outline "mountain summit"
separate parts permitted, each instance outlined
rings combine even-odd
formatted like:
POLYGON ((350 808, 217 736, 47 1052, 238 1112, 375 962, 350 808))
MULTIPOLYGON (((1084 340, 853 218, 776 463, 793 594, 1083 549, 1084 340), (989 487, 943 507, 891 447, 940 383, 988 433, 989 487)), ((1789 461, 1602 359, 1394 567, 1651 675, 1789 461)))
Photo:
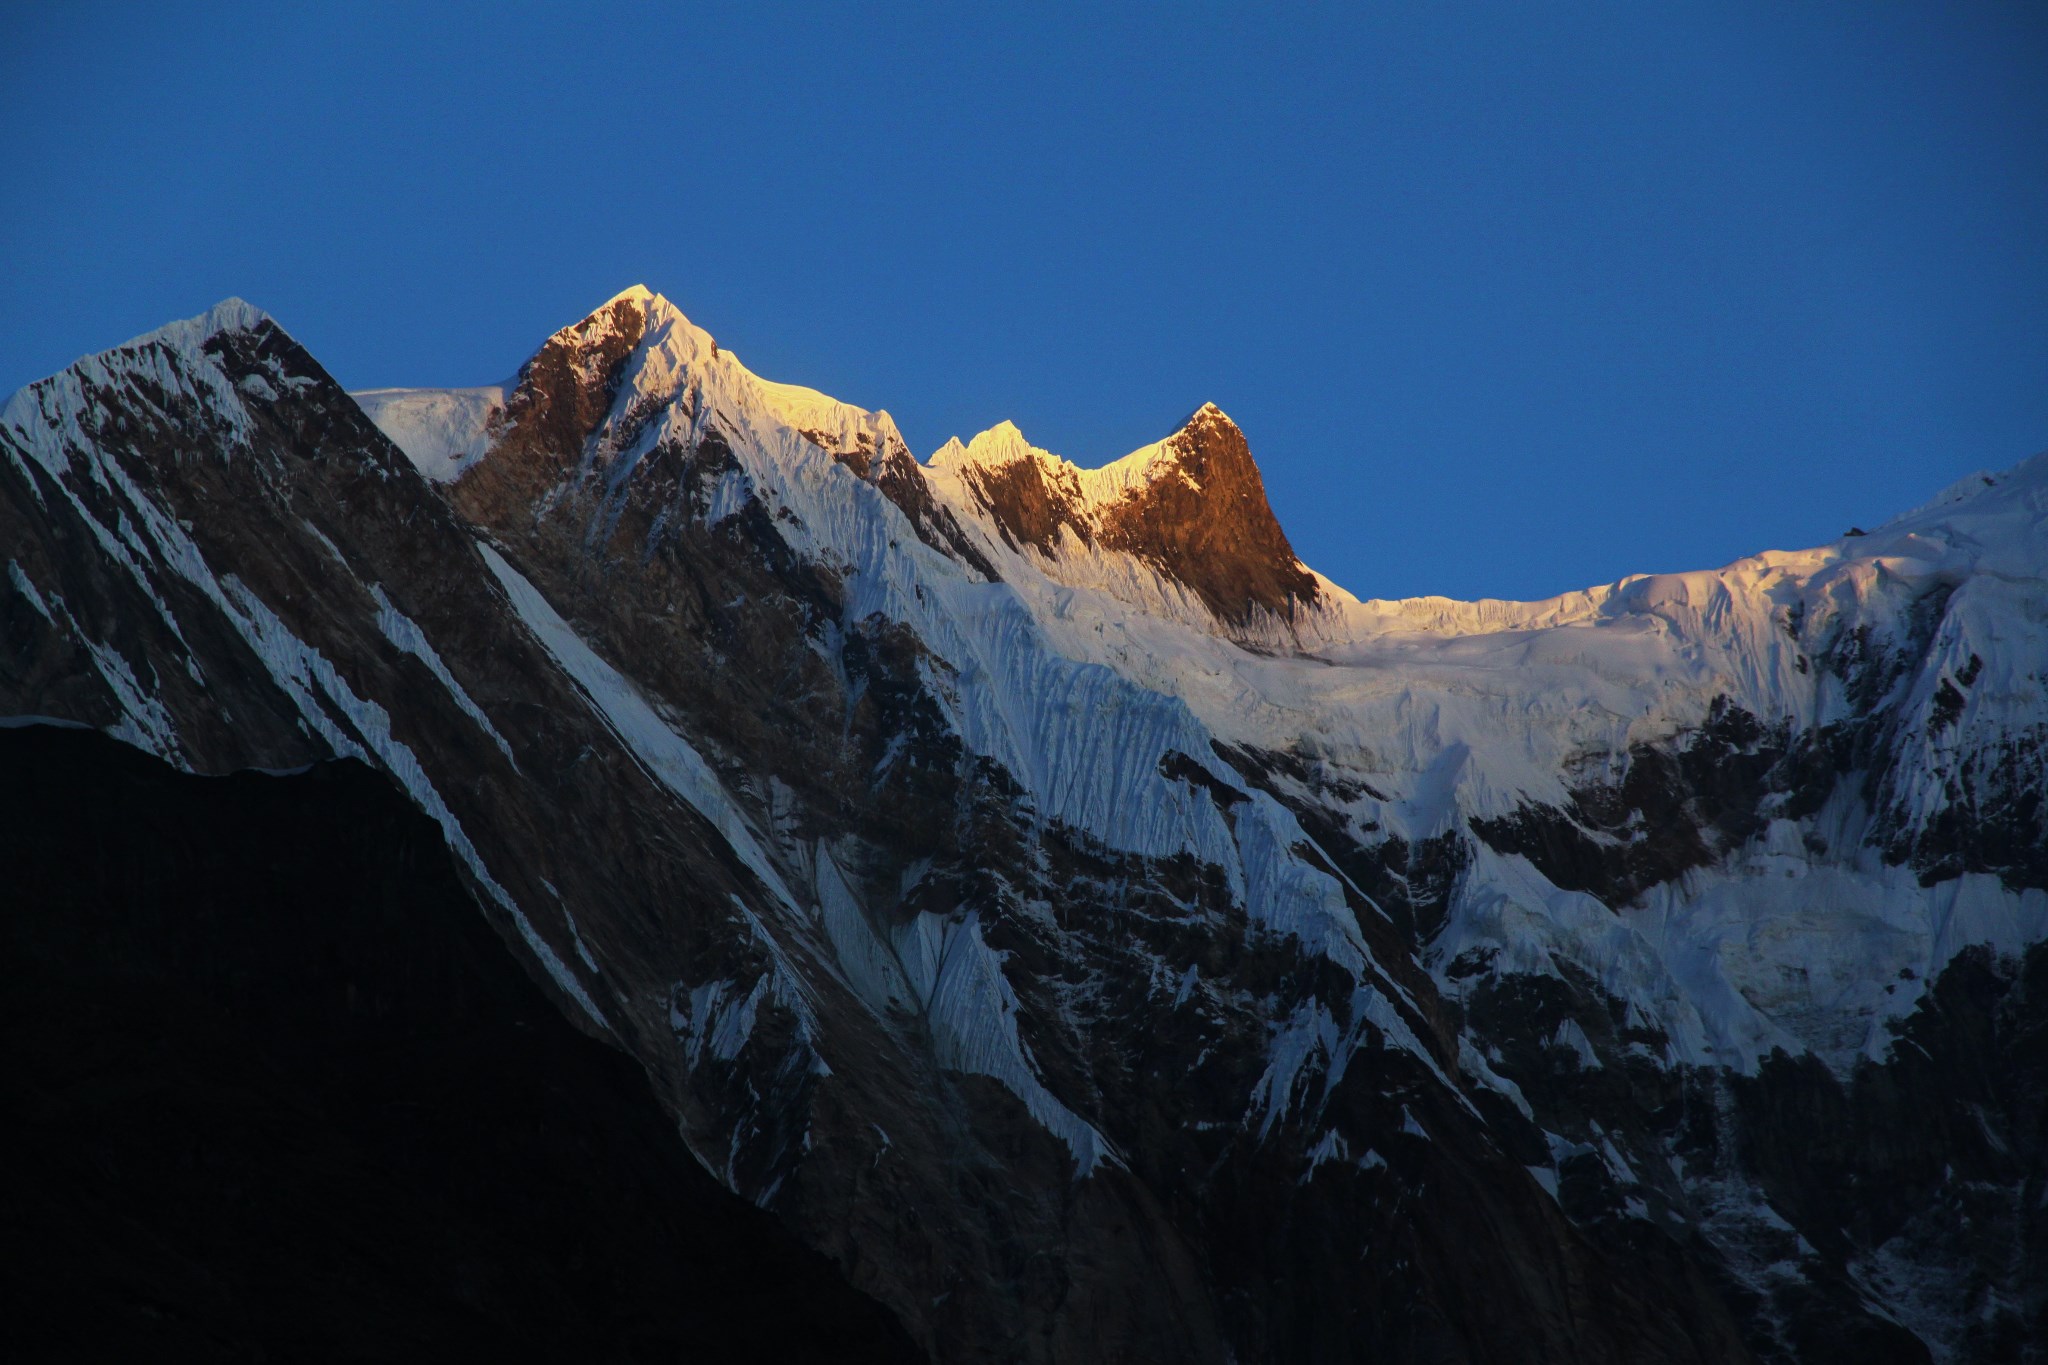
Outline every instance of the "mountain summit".
POLYGON ((545 341, 507 384, 347 395, 273 320, 236 308, 89 359, 13 397, 0 427, 0 717, 90 724, 196 774, 359 760, 423 817, 484 920, 573 1026, 630 1056, 696 1161, 808 1241, 939 1360, 1987 1361, 2020 1358, 2048 1320, 2048 1147, 2038 1118, 2048 1104, 2048 462, 1976 479, 1865 535, 1690 573, 1638 576, 1543 602, 1359 601, 1300 565, 1272 514, 1242 432, 1211 406, 1159 443, 1092 471, 1033 447, 1007 423, 918 463, 888 415, 756 376, 658 295, 632 289, 545 341))
POLYGON ((757 378, 663 297, 637 285, 548 339, 502 390, 377 390, 355 396, 428 476, 463 484, 456 496, 478 506, 529 503, 570 475, 583 480, 603 469, 615 496, 642 459, 679 449, 720 410, 729 425, 788 429, 880 490, 908 516, 922 541, 993 579, 999 550, 1033 550, 1054 575, 1096 585, 1124 582, 1137 600, 1206 621, 1235 638, 1272 642, 1296 640, 1298 626, 1328 603, 1317 579, 1301 565, 1272 512, 1243 432, 1214 404, 1203 404, 1172 435, 1097 470, 1084 470, 1031 445, 1006 421, 962 446, 956 439, 920 467, 886 413, 869 413, 808 389, 757 378), (940 507, 930 480, 952 493, 940 507))
POLYGON ((953 440, 932 459, 933 466, 957 480, 970 505, 1009 548, 1035 550, 1058 573, 1063 562, 1102 552, 1131 556, 1193 595, 1226 629, 1251 627, 1261 619, 1284 625, 1321 603, 1317 580, 1299 563, 1267 500, 1263 482, 1242 432, 1219 408, 1206 402, 1172 435, 1099 469, 1085 470, 1027 444, 1012 423, 1004 423, 963 446, 953 440))
POLYGON ((1205 403, 1172 436, 1103 470, 1104 475, 1117 474, 1119 465, 1134 464, 1122 497, 1102 509, 1102 540, 1106 547, 1134 554, 1189 586, 1221 621, 1246 624, 1257 611, 1285 620, 1320 604, 1316 579, 1301 565, 1269 505, 1261 476, 1241 430, 1214 404, 1205 403))

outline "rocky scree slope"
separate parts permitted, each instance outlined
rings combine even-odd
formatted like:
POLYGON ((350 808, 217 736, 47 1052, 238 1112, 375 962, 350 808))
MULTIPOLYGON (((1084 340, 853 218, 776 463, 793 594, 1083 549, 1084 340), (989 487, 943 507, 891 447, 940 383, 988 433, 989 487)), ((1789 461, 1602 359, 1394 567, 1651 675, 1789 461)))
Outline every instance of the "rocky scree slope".
POLYGON ((549 340, 505 386, 345 395, 270 319, 237 305, 139 340, 17 394, 0 423, 1 705, 94 723, 196 772, 360 756, 394 778, 441 830, 486 914, 582 1025, 639 1060, 703 1164, 826 1251, 940 1359, 2003 1359, 2037 1335, 2043 1307, 2037 953, 2042 934, 2043 461, 1965 487, 1869 536, 1703 574, 1640 578, 1546 603, 1360 602, 1294 560, 1235 425, 1210 406, 1161 444, 1087 472, 998 429, 918 463, 887 416, 755 377, 659 296, 633 289, 549 340))

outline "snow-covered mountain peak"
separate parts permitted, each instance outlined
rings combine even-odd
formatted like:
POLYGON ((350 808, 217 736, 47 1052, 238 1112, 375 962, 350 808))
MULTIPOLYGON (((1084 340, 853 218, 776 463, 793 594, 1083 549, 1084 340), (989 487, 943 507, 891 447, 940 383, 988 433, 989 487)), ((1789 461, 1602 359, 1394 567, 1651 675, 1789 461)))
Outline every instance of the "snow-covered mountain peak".
POLYGON ((1270 645, 1290 641, 1302 611, 1325 606, 1322 584, 1299 562, 1272 512, 1244 435, 1220 408, 1206 402, 1170 435, 1099 468, 1086 469, 1029 443, 1012 422, 1001 422, 964 445, 952 439, 929 462, 935 485, 964 514, 1014 553, 1033 552, 1037 569, 1069 585, 1099 588, 1147 610, 1178 618, 1172 598, 1191 598, 1187 610, 1270 645))
POLYGON ((805 386, 774 381, 755 374, 667 298, 638 284, 616 295, 584 319, 555 333, 541 351, 558 345, 606 366, 617 366, 615 400, 622 410, 642 410, 691 391, 705 402, 705 415, 722 414, 727 426, 778 424, 829 449, 865 445, 881 448, 903 447, 901 436, 888 412, 866 410, 805 386))
POLYGON ((1054 469, 1068 465, 1060 457, 1032 445, 1013 421, 1005 419, 963 441, 957 436, 951 437, 925 461, 930 469, 958 477, 973 471, 997 470, 1027 458, 1045 468, 1054 469))
POLYGON ((522 367, 512 386, 560 384, 563 364, 577 372, 582 388, 594 383, 611 391, 629 383, 639 396, 666 397, 685 388, 690 374, 722 355, 713 335, 693 322, 666 297, 637 284, 617 294, 585 316, 551 334, 522 367), (630 382, 625 372, 629 357, 633 360, 630 382))
POLYGON ((0 419, 25 432, 37 399, 31 396, 90 373, 102 374, 126 354, 158 348, 189 360, 199 356, 208 340, 223 333, 253 331, 266 323, 276 326, 267 313, 238 297, 229 297, 197 316, 175 321, 136 336, 109 350, 79 359, 57 375, 24 387, 9 397, 0 419))
POLYGON ((597 458, 623 478, 646 444, 671 438, 691 446, 708 434, 782 433, 810 450, 866 466, 868 457, 881 452, 915 465, 890 414, 849 405, 810 388, 760 378, 663 295, 636 284, 549 336, 506 384, 463 389, 379 389, 353 395, 430 480, 452 484, 486 459, 520 461, 522 451, 552 467, 575 454, 597 458))
POLYGON ((621 324, 629 316, 639 316, 645 330, 669 321, 680 320, 689 325, 679 309, 662 295, 641 284, 635 284, 613 295, 583 317, 557 330, 552 337, 573 336, 589 340, 621 324))
POLYGON ((643 283, 636 283, 617 293, 605 302, 603 308, 622 301, 631 301, 645 306, 658 302, 666 304, 665 299, 643 283))
POLYGON ((963 443, 954 436, 927 461, 932 468, 960 476, 995 474, 1021 461, 1031 461, 1049 483, 1063 490, 1076 511, 1094 519, 1098 513, 1157 479, 1180 474, 1198 489, 1200 482, 1188 473, 1190 462, 1202 464, 1208 433, 1233 435, 1247 465, 1250 458, 1240 430, 1214 403, 1204 403, 1169 435, 1098 467, 1089 468, 1032 444, 1012 420, 1004 419, 963 443))
MULTIPOLYGON (((1062 582, 1101 587, 1148 612, 1256 637, 1259 644, 1289 646, 1297 610, 1328 595, 1295 558, 1273 516, 1242 433, 1215 404, 1204 403, 1170 435, 1099 469, 1088 470, 1030 443, 1013 422, 1003 421, 963 443, 952 439, 922 467, 910 456, 893 419, 802 386, 759 378, 661 295, 637 285, 549 337, 509 385, 465 390, 383 390, 356 397, 428 477, 447 484, 484 462, 500 466, 505 498, 539 500, 574 466, 603 471, 605 485, 623 494, 648 453, 665 442, 692 450, 707 440, 773 457, 774 470, 742 457, 752 488, 838 487, 827 472, 835 464, 877 487, 909 517, 920 539, 988 577, 1001 576, 962 525, 978 524, 990 551, 1035 552, 1035 568, 1062 582)), ((809 526, 841 516, 817 506, 791 509, 809 526)), ((855 563, 861 556, 844 545, 835 552, 855 563)))
POLYGON ((144 336, 148 338, 163 338, 182 331, 195 332, 203 338, 223 332, 253 330, 266 321, 274 321, 268 313, 238 296, 230 296, 196 317, 172 324, 144 336))
POLYGON ((1247 474, 1263 499, 1263 485, 1240 428, 1213 403, 1205 402, 1167 437, 1140 448, 1099 469, 1083 473, 1082 484, 1091 500, 1105 504, 1161 479, 1177 475, 1198 492, 1202 486, 1202 476, 1212 450, 1232 463, 1240 479, 1247 474))
POLYGON ((206 424, 224 451, 243 447, 248 433, 247 402, 264 402, 325 377, 308 354, 263 311, 239 298, 226 299, 199 315, 162 326, 98 354, 82 357, 59 373, 19 389, 0 409, 0 422, 55 473, 76 452, 91 449, 112 394, 131 395, 154 410, 166 428, 187 421, 206 424))
POLYGON ((267 322, 275 323, 268 313, 239 297, 230 297, 219 302, 202 314, 170 323, 135 337, 114 350, 131 350, 154 344, 161 344, 181 350, 196 350, 207 340, 222 333, 252 331, 267 322))
POLYGON ((637 285, 616 296, 591 315, 596 320, 623 309, 638 310, 640 335, 645 338, 651 350, 658 349, 673 360, 696 363, 721 353, 711 333, 687 317, 680 308, 663 295, 637 285))

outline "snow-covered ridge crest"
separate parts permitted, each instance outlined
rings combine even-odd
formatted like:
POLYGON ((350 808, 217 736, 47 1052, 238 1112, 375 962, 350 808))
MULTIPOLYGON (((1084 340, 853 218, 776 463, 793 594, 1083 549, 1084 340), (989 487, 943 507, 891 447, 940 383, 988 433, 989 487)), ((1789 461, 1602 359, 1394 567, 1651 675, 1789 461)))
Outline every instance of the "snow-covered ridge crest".
MULTIPOLYGON (((904 445, 887 412, 870 412, 806 387, 761 379, 662 294, 638 284, 617 294, 586 317, 553 332, 513 379, 499 385, 468 388, 392 388, 355 391, 352 397, 431 480, 451 483, 502 442, 521 415, 511 410, 520 392, 540 387, 549 399, 562 399, 559 377, 544 374, 551 358, 576 369, 579 382, 608 394, 603 410, 592 415, 590 432, 594 454, 598 426, 614 428, 682 399, 688 410, 684 435, 698 434, 721 419, 726 428, 767 424, 811 437, 818 444, 836 447, 904 445), (620 366, 617 375, 600 374, 593 367, 620 366)), ((614 440, 608 456, 634 459, 631 443, 614 440)), ((635 421, 636 434, 656 439, 663 430, 635 421)))
POLYGON ((73 421, 83 408, 83 387, 86 383, 109 383, 117 370, 133 370, 140 362, 155 372, 156 379, 174 390, 185 385, 185 376, 172 371, 189 369, 202 385, 215 376, 211 367, 200 362, 205 342, 222 333, 254 331, 265 324, 276 325, 267 313, 238 297, 229 297, 203 313, 150 330, 104 352, 82 357, 60 373, 22 387, 0 409, 0 422, 10 426, 26 440, 53 418, 62 423, 66 413, 73 421), (141 358, 152 352, 163 352, 187 364, 180 366, 150 365, 141 358))
MULTIPOLYGON (((469 389, 372 390, 354 396, 430 480, 452 483, 497 450, 509 456, 536 436, 550 450, 581 444, 583 470, 621 492, 646 453, 665 441, 692 448, 710 432, 738 448, 775 452, 774 468, 748 471, 757 492, 813 465, 800 479, 843 488, 845 471, 880 488, 912 522, 917 538, 988 577, 1022 572, 1107 592, 1147 611, 1263 648, 1294 649, 1321 639, 1332 598, 1329 586, 1298 561, 1272 513, 1242 434, 1215 404, 1203 404, 1173 433, 1098 469, 1084 469, 1033 446, 1007 421, 918 464, 887 411, 863 409, 809 388, 762 379, 661 294, 636 285, 548 339, 510 385, 469 389), (996 568, 1008 555, 1027 550, 1018 564, 996 568)), ((834 559, 858 560, 841 546, 834 559)))
MULTIPOLYGON (((1189 478, 1170 435, 1096 468, 1086 468, 1029 442, 1013 421, 1005 420, 962 443, 958 437, 951 438, 928 459, 930 468, 958 475, 998 471, 1025 460, 1037 466, 1052 485, 1071 498, 1076 509, 1094 514, 1132 492, 1165 477, 1189 478)), ((1213 403, 1205 402, 1174 430, 1176 436, 1198 420, 1209 417, 1229 422, 1227 415, 1213 403)))
MULTIPOLYGON (((1703 725, 1715 704, 1732 703, 1770 723, 1827 724, 1853 708, 1845 683, 1815 660, 1862 629, 1891 639, 1928 592, 1986 571, 2020 583, 2040 573, 2040 460, 1870 533, 1813 550, 1758 554, 1719 570, 1638 576, 1542 602, 1360 601, 1296 561, 1277 527, 1254 567, 1264 572, 1269 600, 1217 601, 1243 578, 1197 579, 1214 562, 1197 539, 1168 534, 1201 523, 1194 511, 1218 476, 1239 478, 1270 520, 1242 435, 1218 408, 1205 404, 1173 435, 1092 472, 1033 445, 1009 422, 945 447, 921 470, 923 482, 1060 651, 1181 700, 1224 742, 1285 750, 1307 745, 1403 796, 1397 809, 1374 816, 1406 837, 1431 837, 1456 816, 1502 817, 1529 803, 1555 806, 1568 800, 1567 771, 1703 725), (1313 660, 1247 658, 1239 645, 1313 660), (1143 501, 1166 493, 1184 500, 1171 508, 1143 501)), ((728 442, 738 462, 714 501, 728 511, 760 498, 801 553, 845 569, 862 610, 879 610, 932 636, 926 597, 938 572, 915 539, 946 554, 941 537, 902 534, 904 509, 853 492, 901 442, 891 419, 805 388, 762 381, 660 295, 634 288, 549 343, 600 347, 622 327, 640 331, 584 453, 585 465, 621 494, 644 456, 664 440, 691 449, 710 432, 728 442)), ((2018 676, 2009 690, 1978 689, 1956 734, 2013 734, 2026 727, 2037 689, 2018 676)), ((1960 623, 1995 596, 1989 580, 1958 600, 1960 623)), ((1955 670, 1968 667, 1970 640, 1992 631, 1989 619, 1957 636, 1955 670)), ((1915 705, 1932 709, 1942 678, 1929 676, 1915 705)))
MULTIPOLYGON (((1504 819, 1528 805, 1563 807, 1589 764, 1621 770, 1633 745, 1664 743, 1706 724, 1716 706, 1734 705, 1770 724, 1827 725, 1869 704, 1827 660, 1860 638, 1904 648, 1935 593, 1956 590, 1943 662, 1898 683, 1897 703, 1943 737, 1895 778, 1930 812, 1955 745, 2021 735, 2040 720, 2033 647, 1998 650, 1985 643, 2033 618, 2004 599, 2027 600, 2043 564, 2040 460, 1866 534, 1813 550, 1759 554, 1719 570, 1637 576, 1544 602, 1360 601, 1299 565, 1275 524, 1263 551, 1208 579, 1200 501, 1234 478, 1270 519, 1242 434, 1211 404, 1170 437, 1092 472, 1034 446, 1009 422, 945 448, 919 471, 932 499, 962 527, 1056 651, 1181 701, 1220 742, 1267 750, 1306 750, 1366 775, 1390 800, 1363 817, 1404 838, 1431 838, 1467 818, 1504 819), (1935 722, 1973 654, 1992 661, 1952 728, 1935 722), (1218 601, 1256 569, 1269 596, 1218 601)), ((598 415, 573 432, 587 470, 621 496, 646 455, 664 442, 688 450, 715 433, 735 460, 712 499, 713 519, 758 499, 797 552, 845 573, 852 606, 904 621, 947 658, 962 659, 931 593, 965 561, 940 538, 905 526, 906 504, 855 490, 901 442, 890 419, 805 388, 762 381, 657 293, 632 289, 550 342, 590 349, 633 339, 598 415)))
MULTIPOLYGON (((1240 431, 1208 403, 1171 436, 1093 471, 1034 446, 1009 422, 943 448, 921 469, 922 481, 1063 650, 1181 699, 1228 741, 1284 749, 1306 741, 1377 773, 1393 766, 1397 790, 1461 750, 1456 809, 1495 816, 1525 801, 1559 802, 1566 766, 1698 726, 1719 698, 1769 720, 1825 724, 1850 704, 1843 686, 1814 657, 1863 628, 1889 637, 1928 590, 1983 575, 2037 582, 2042 562, 2040 493, 2048 458, 1954 492, 1873 532, 1812 550, 1761 553, 1717 570, 1637 576, 1541 602, 1360 601, 1299 563, 1276 526, 1260 559, 1268 598, 1217 602, 1235 580, 1194 578, 1202 547, 1164 534, 1222 472, 1256 480, 1240 431), (1319 656, 1308 668, 1246 658, 1236 645, 1319 656), (1165 491, 1185 499, 1179 508, 1143 502, 1165 491)), ((892 419, 809 389, 760 379, 664 297, 637 285, 549 341, 586 352, 637 334, 585 448, 585 463, 621 491, 645 454, 665 440, 691 449, 710 432, 729 442, 739 462, 719 508, 763 498, 801 551, 839 567, 855 566, 863 606, 915 622, 923 613, 905 608, 931 576, 892 510, 852 492, 901 441, 892 419)), ((438 391, 474 425, 436 452, 389 407, 374 415, 429 473, 450 448, 477 451, 480 402, 458 403, 463 391, 438 391)), ((1393 827, 1427 835, 1449 808, 1432 799, 1393 827)), ((1980 722, 2001 705, 1983 688, 1965 719, 1980 722)), ((2018 680, 2009 721, 2021 724, 2033 691, 2018 680)))
POLYGON ((153 344, 161 344, 185 351, 196 351, 207 339, 225 332, 253 331, 263 324, 275 322, 268 313, 239 297, 228 297, 200 315, 170 323, 137 336, 113 349, 117 351, 133 350, 153 344))
POLYGON ((1836 610, 1866 594, 1881 577, 1910 584, 1942 576, 1957 579, 1979 571, 2035 578, 2048 558, 2048 453, 2042 453, 1997 474, 1977 473, 1957 482, 1918 509, 1900 515, 1869 532, 1858 531, 1816 548, 1761 551, 1716 569, 1630 575, 1616 581, 1540 600, 1482 599, 1466 601, 1435 596, 1354 601, 1343 612, 1349 630, 1357 638, 1408 631, 1453 636, 1598 624, 1640 614, 1691 610, 1702 628, 1708 615, 1742 601, 1787 608, 1809 597, 1813 605, 1836 610))
POLYGON ((887 411, 869 411, 801 385, 776 382, 757 375, 664 296, 638 286, 617 297, 640 304, 645 318, 641 350, 632 363, 617 406, 621 412, 635 400, 675 396, 694 387, 712 401, 712 412, 722 412, 736 422, 767 417, 791 431, 818 437, 837 437, 853 445, 863 432, 876 442, 891 441, 900 449, 904 442, 887 411))
POLYGON ((966 444, 950 440, 929 463, 934 481, 965 519, 976 520, 1000 547, 1064 584, 1104 591, 1145 609, 1264 648, 1295 648, 1319 638, 1328 603, 1324 581, 1300 563, 1273 513, 1244 435, 1214 403, 1204 403, 1170 435, 1097 469, 1085 469, 1029 443, 1010 422, 983 432, 966 444))
POLYGON ((125 390, 140 393, 156 419, 170 427, 187 420, 199 424, 187 436, 224 454, 246 448, 251 428, 248 403, 267 400, 305 380, 287 375, 273 354, 237 383, 208 351, 220 338, 264 332, 272 342, 291 343, 266 313, 238 298, 230 298, 197 316, 154 329, 105 352, 81 358, 56 375, 22 387, 0 409, 0 425, 59 484, 74 467, 94 484, 105 488, 121 477, 102 449, 95 429, 104 418, 99 395, 125 390))

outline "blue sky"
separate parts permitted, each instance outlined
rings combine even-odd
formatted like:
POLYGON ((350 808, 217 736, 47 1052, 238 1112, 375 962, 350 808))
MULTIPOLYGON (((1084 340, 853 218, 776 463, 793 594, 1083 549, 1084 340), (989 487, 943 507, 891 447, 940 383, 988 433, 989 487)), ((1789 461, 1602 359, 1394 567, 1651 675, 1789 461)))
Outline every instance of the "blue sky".
POLYGON ((1205 399, 1245 427, 1299 553, 1360 595, 1542 596, 1629 573, 1715 565, 1756 549, 1812 544, 1918 503, 1958 476, 2048 449, 2048 9, 2038 5, 1830 5, 910 6, 37 6, 9 14, 0 69, 0 392, 231 293, 267 307, 349 386, 485 383, 507 375, 544 335, 636 281, 664 292, 760 373, 892 411, 920 453, 1009 417, 1040 444, 1092 465, 1157 437, 1205 399))

